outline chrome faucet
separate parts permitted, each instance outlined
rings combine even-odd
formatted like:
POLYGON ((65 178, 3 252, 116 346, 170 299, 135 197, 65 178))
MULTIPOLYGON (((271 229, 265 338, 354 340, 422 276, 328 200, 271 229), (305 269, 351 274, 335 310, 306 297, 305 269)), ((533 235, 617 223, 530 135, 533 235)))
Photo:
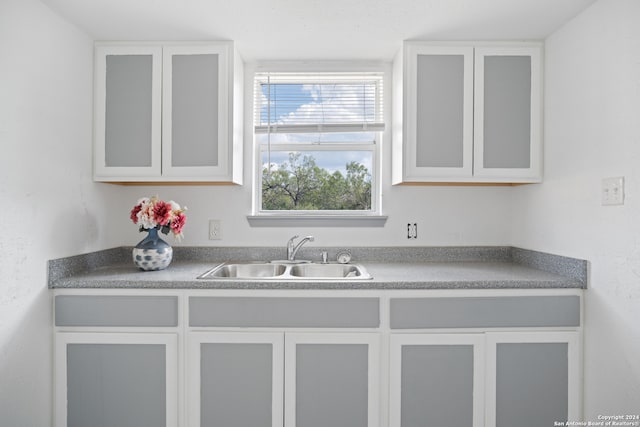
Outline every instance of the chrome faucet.
POLYGON ((296 244, 293 242, 300 236, 296 235, 288 240, 287 245, 287 260, 294 261, 297 253, 300 248, 308 241, 313 242, 314 240, 314 236, 307 236, 302 239, 296 244))

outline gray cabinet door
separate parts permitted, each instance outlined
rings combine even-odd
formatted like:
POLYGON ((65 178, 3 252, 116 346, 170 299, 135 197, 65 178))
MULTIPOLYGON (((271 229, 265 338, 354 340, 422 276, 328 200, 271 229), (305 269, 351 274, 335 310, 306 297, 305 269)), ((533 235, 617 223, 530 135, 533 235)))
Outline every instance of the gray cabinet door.
POLYGON ((518 178, 526 182, 541 180, 541 148, 542 144, 541 107, 541 48, 536 46, 523 46, 521 47, 479 47, 475 48, 474 119, 474 175, 489 178, 514 178, 514 182, 518 182, 518 178))
POLYGON ((281 427, 283 422, 283 343, 284 335, 280 333, 224 333, 194 332, 189 335, 187 400, 188 410, 188 425, 192 427, 281 427))
POLYGON ((405 177, 407 181, 418 181, 427 179, 471 177, 472 173, 473 103, 473 48, 465 46, 451 47, 434 46, 417 43, 407 43, 405 50, 406 61, 404 94, 406 111, 404 115, 405 125, 404 135, 405 147, 404 157, 405 167, 405 177))
POLYGON ((370 333, 346 334, 297 333, 285 335, 285 427, 377 427, 379 423, 379 335, 370 333))
POLYGON ((84 427, 88 426, 111 427, 174 427, 178 425, 177 404, 177 338, 175 334, 138 334, 58 333, 56 337, 56 386, 55 426, 60 427, 84 427))
POLYGON ((163 51, 163 176, 174 177, 203 177, 226 176, 230 169, 228 157, 229 153, 229 132, 230 102, 229 65, 230 53, 228 44, 208 44, 200 46, 164 46, 163 51))
POLYGON ((535 427, 579 419, 581 410, 579 396, 580 385, 579 374, 579 361, 577 353, 578 332, 539 332, 533 333, 520 332, 516 333, 487 333, 487 427, 535 427))
POLYGON ((483 399, 484 389, 483 344, 483 334, 395 334, 391 336, 390 352, 390 413, 391 425, 399 427, 420 427, 427 426, 450 427, 479 427, 483 425, 483 399))
POLYGON ((109 177, 118 176, 138 177, 145 176, 159 176, 161 171, 161 99, 162 49, 156 46, 147 46, 97 45, 95 53, 95 119, 94 130, 95 146, 94 150, 95 176, 96 180, 105 180, 109 177))

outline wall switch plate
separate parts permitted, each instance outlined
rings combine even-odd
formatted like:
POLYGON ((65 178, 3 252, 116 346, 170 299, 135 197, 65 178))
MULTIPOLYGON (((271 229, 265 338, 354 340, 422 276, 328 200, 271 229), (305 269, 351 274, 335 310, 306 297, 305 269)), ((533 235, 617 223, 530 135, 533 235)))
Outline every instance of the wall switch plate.
POLYGON ((222 238, 221 221, 219 220, 212 219, 210 220, 209 221, 209 240, 221 240, 222 238))
POLYGON ((604 178, 602 181, 602 200, 601 204, 604 206, 620 205, 624 205, 624 177, 612 177, 610 178, 604 178))

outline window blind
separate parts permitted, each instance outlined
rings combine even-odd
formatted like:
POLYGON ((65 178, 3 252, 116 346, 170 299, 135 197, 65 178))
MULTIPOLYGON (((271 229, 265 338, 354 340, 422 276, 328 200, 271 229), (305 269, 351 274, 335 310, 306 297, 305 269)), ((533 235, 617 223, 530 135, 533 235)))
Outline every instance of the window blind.
POLYGON ((255 134, 279 133, 316 133, 339 132, 372 132, 384 130, 383 107, 383 73, 257 73, 254 82, 254 114, 255 134))

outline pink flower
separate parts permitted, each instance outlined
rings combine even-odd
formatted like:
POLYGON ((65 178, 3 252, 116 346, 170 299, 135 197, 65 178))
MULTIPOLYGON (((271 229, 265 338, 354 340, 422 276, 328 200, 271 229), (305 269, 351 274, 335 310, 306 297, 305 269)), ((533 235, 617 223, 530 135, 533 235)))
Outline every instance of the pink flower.
POLYGON ((141 210, 142 209, 142 205, 140 204, 138 204, 131 210, 130 217, 134 224, 137 224, 138 222, 138 214, 141 210))
POLYGON ((154 221, 159 225, 163 226, 168 225, 171 219, 172 212, 171 205, 161 200, 158 200, 155 205, 153 209, 154 221))
POLYGON ((181 208, 176 202, 172 201, 166 202, 155 197, 148 198, 142 198, 137 201, 130 213, 130 218, 135 224, 139 225, 139 230, 144 231, 156 228, 166 235, 171 230, 177 240, 182 237, 182 230, 186 222, 185 208, 181 208))
POLYGON ((184 226, 186 222, 186 216, 184 213, 180 212, 171 220, 170 227, 174 234, 176 235, 180 235, 184 226))

